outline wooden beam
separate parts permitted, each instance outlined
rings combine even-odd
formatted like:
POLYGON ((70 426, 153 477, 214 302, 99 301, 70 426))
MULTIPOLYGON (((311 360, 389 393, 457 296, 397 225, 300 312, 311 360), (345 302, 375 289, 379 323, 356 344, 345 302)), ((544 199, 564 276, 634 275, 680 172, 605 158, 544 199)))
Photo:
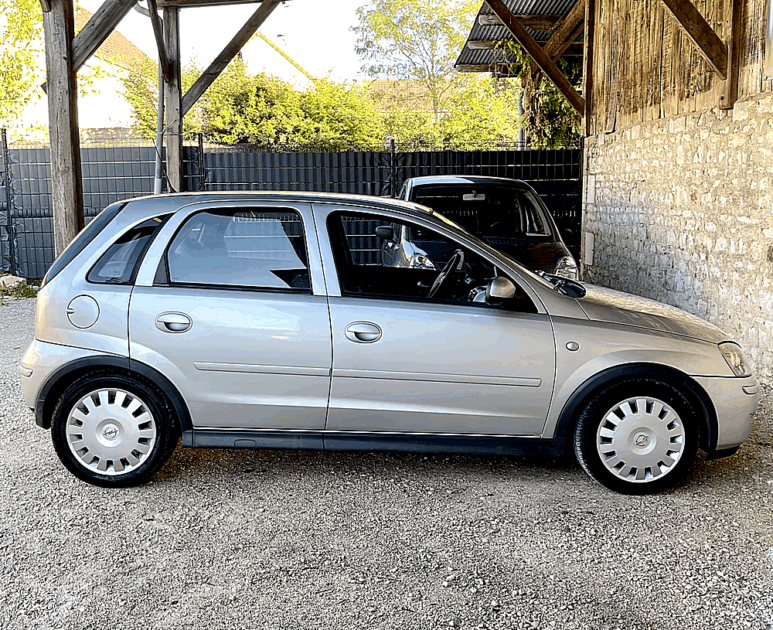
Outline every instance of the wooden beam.
POLYGON ((164 80, 171 81, 171 69, 164 41, 163 25, 161 20, 158 15, 156 0, 147 0, 148 4, 149 15, 152 25, 156 42, 160 64, 164 80))
POLYGON ((740 64, 740 48, 743 35, 743 0, 730 0, 729 15, 730 35, 727 47, 728 52, 727 73, 723 93, 720 97, 720 109, 732 109, 738 97, 738 83, 740 64))
POLYGON ((503 77, 509 76, 509 68, 510 64, 498 62, 497 63, 487 64, 462 64, 454 66, 455 70, 462 72, 491 72, 503 77))
POLYGON ((685 33, 706 59, 709 64, 722 79, 727 78, 727 47, 721 40, 690 0, 663 0, 664 4, 683 29, 685 33))
POLYGON ((106 0, 92 16, 87 23, 74 39, 72 47, 73 55, 73 65, 76 73, 84 64, 99 48, 105 41, 123 18, 136 4, 136 0, 106 0))
POLYGON ((165 49, 167 53, 170 66, 170 79, 164 81, 166 152, 166 170, 170 187, 175 191, 180 192, 184 191, 182 141, 183 125, 181 75, 180 58, 179 9, 172 7, 163 10, 165 49))
POLYGON ((559 24, 548 41, 543 47, 546 54, 554 61, 561 57, 564 52, 577 38, 582 29, 585 16, 586 0, 578 0, 569 12, 559 24))
POLYGON ((493 50, 497 48, 501 43, 500 41, 492 40, 471 40, 467 42, 467 47, 471 50, 493 50))
POLYGON ((50 0, 50 11, 43 12, 50 139, 50 159, 52 186, 52 204, 55 253, 59 255, 84 226, 79 134, 77 114, 77 86, 72 47, 74 32, 73 0, 50 0))
POLYGON ((585 100, 585 107, 583 121, 583 129, 585 138, 590 136, 593 128, 593 120, 595 104, 593 97, 594 81, 594 55, 595 21, 596 0, 585 0, 584 35, 583 78, 583 96, 585 100))
POLYGON ((161 8, 175 7, 180 8, 206 7, 211 6, 234 5, 247 4, 255 4, 264 0, 158 0, 158 7, 161 8))
POLYGON ((582 116, 584 112, 585 103, 583 98, 575 89, 538 44, 528 33, 522 25, 518 22, 502 0, 485 0, 489 7, 499 18, 514 38, 525 50, 565 97, 578 113, 582 116))
MULTIPOLYGON (((565 17, 558 15, 515 15, 522 25, 536 31, 550 31, 565 17)), ((482 26, 494 26, 498 27, 502 26, 501 22, 496 15, 488 14, 479 15, 478 23, 482 26)))
POLYGON ((261 5, 215 59, 185 94, 182 103, 182 115, 185 115, 225 68, 280 3, 280 0, 265 0, 261 5))

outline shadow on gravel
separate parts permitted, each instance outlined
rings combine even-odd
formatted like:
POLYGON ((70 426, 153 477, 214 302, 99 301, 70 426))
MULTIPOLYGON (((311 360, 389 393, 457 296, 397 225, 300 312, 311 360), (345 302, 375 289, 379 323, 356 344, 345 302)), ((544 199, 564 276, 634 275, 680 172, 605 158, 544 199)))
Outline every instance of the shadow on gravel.
POLYGON ((220 475, 237 476, 269 472, 273 475, 296 475, 300 472, 311 475, 327 475, 331 474, 395 476, 410 471, 414 476, 427 478, 451 476, 455 477, 486 476, 498 477, 504 475, 528 478, 538 477, 549 478, 557 473, 579 475, 585 475, 573 457, 532 457, 488 455, 411 454, 376 452, 337 452, 270 450, 208 449, 178 448, 168 463, 154 477, 155 481, 220 475))

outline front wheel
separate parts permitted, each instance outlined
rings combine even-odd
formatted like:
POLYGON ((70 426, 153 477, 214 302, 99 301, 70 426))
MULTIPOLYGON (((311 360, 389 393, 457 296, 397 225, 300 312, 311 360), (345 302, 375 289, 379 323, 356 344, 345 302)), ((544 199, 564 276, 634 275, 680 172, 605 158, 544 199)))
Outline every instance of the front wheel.
POLYGON ((685 477, 696 455, 699 441, 699 425, 688 401, 676 388, 661 381, 650 379, 631 379, 608 387, 593 399, 581 413, 574 433, 574 449, 578 460, 589 475, 610 489, 626 494, 652 494, 672 486, 685 477))
POLYGON ((95 485, 109 487, 123 487, 138 484, 150 477, 163 465, 175 448, 178 436, 176 419, 164 395, 149 382, 121 373, 105 370, 78 378, 62 394, 54 410, 52 425, 52 437, 57 454, 67 469, 81 479, 95 485))

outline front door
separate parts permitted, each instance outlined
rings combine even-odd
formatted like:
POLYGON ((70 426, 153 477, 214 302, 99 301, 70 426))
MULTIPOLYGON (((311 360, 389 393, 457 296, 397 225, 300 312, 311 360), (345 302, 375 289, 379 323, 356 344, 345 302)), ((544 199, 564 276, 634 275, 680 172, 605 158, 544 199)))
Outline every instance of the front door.
MULTIPOLYGON (((555 347, 551 323, 525 293, 518 293, 514 299, 500 305, 486 304, 481 293, 490 279, 501 272, 480 255, 435 232, 439 251, 460 251, 464 258, 458 265, 446 260, 446 278, 430 298, 431 289, 444 267, 439 261, 431 266, 424 256, 406 269, 365 263, 366 258, 353 251, 352 244, 364 245, 356 221, 394 226, 397 221, 429 238, 431 230, 426 226, 416 226, 387 214, 320 211, 315 207, 318 229, 325 227, 327 238, 322 238, 323 257, 329 256, 333 264, 326 263, 333 339, 333 373, 327 429, 338 431, 486 435, 537 436, 543 429, 552 392, 555 367, 555 347), (338 289, 327 268, 335 267, 338 289)), ((374 234, 371 250, 381 246, 374 234)))
POLYGON ((195 428, 252 429, 324 429, 330 383, 331 345, 327 299, 323 294, 319 254, 309 207, 304 204, 219 206, 211 205, 175 215, 157 240, 171 243, 165 249, 151 248, 144 264, 159 267, 151 282, 136 286, 132 295, 129 321, 131 358, 154 367, 169 378, 187 402, 195 428))

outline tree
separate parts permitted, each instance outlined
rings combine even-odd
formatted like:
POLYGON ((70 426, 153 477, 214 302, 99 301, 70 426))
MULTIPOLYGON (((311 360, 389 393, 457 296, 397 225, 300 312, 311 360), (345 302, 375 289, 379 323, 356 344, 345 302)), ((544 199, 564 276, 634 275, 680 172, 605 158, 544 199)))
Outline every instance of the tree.
MULTIPOLYGON (((39 62, 42 51, 42 11, 38 0, 0 0, 0 126, 9 126, 19 119, 24 108, 35 95, 35 91, 44 80, 44 69, 39 62)), ((43 95, 40 90, 38 96, 43 95)))
POLYGON ((383 148, 384 128, 382 118, 373 101, 367 93, 324 79, 319 79, 300 94, 300 104, 304 123, 297 136, 298 142, 319 150, 342 150, 383 148))
POLYGON ((356 10, 360 23, 352 29, 358 35, 356 52, 367 62, 362 69, 372 77, 396 79, 415 79, 422 83, 431 99, 433 113, 437 122, 449 106, 449 101, 458 85, 464 80, 453 68, 453 64, 464 43, 480 0, 452 0, 446 3, 433 0, 373 0, 356 10))
MULTIPOLYGON (((304 91, 298 91, 282 79, 264 74, 250 74, 246 64, 237 57, 215 81, 184 118, 183 134, 188 140, 201 131, 209 141, 230 145, 244 143, 268 147, 303 145, 316 150, 347 150, 383 144, 383 126, 379 112, 367 95, 324 79, 317 80, 304 91)), ((155 135, 157 96, 157 65, 147 61, 132 68, 124 83, 125 95, 132 107, 138 132, 149 139, 155 135)), ((182 81, 184 91, 194 83, 201 71, 194 66, 183 68, 182 81)))
MULTIPOLYGON (((524 109, 523 125, 531 145, 536 148, 551 149, 560 148, 573 145, 579 141, 581 118, 563 95, 547 77, 540 72, 536 72, 537 66, 516 42, 507 42, 507 46, 514 54, 517 60, 510 68, 511 72, 520 78, 524 91, 523 105, 524 109)), ((562 58, 555 63, 575 88, 581 88, 582 78, 582 59, 568 61, 562 58)))

